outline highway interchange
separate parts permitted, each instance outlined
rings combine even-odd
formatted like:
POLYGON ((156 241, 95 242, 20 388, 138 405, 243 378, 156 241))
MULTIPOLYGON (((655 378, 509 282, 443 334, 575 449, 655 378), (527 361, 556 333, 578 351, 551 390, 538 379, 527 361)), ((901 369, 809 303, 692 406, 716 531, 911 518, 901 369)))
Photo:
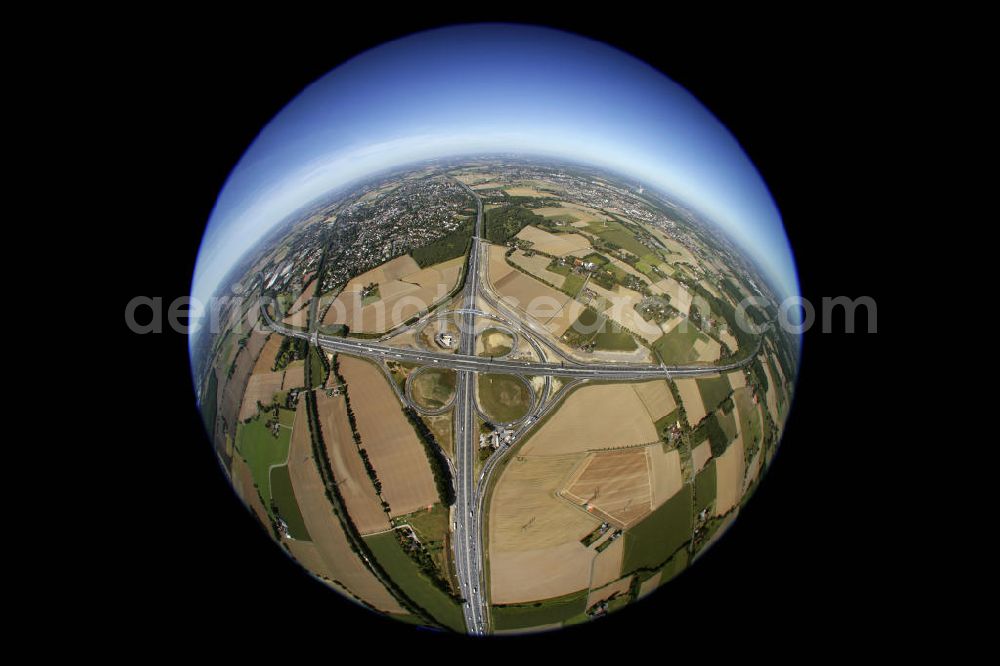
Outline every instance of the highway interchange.
MULTIPOLYGON (((481 243, 483 210, 481 200, 474 191, 466 187, 477 201, 477 217, 461 299, 462 307, 449 313, 460 316, 459 348, 456 353, 391 346, 383 341, 441 316, 440 312, 428 312, 417 322, 400 327, 375 340, 323 335, 292 328, 274 321, 263 306, 262 314, 269 327, 282 335, 306 339, 326 351, 368 358, 375 361, 386 371, 387 360, 449 368, 456 371, 456 393, 453 401, 455 456, 453 468, 456 501, 453 509, 454 531, 453 538, 456 573, 464 602, 463 611, 468 634, 483 635, 490 632, 482 550, 484 546, 482 518, 485 508, 486 492, 492 476, 512 446, 500 446, 483 464, 480 476, 476 479, 476 463, 479 447, 475 382, 477 373, 484 372, 544 377, 544 385, 525 418, 514 425, 514 442, 518 441, 572 389, 585 380, 622 381, 701 376, 737 369, 749 363, 756 354, 750 354, 741 362, 712 366, 669 366, 662 364, 621 364, 592 361, 583 363, 571 357, 555 344, 541 326, 515 313, 490 291, 480 266, 484 247, 481 243), (477 316, 501 321, 529 344, 540 360, 535 361, 477 356, 475 350, 477 316), (498 312, 499 316, 480 311, 477 306, 477 297, 498 312), (564 385, 553 395, 551 391, 551 377, 563 377, 564 385), (561 360, 547 361, 543 348, 561 360)), ((408 392, 402 392, 390 381, 403 403, 414 406, 408 392)))

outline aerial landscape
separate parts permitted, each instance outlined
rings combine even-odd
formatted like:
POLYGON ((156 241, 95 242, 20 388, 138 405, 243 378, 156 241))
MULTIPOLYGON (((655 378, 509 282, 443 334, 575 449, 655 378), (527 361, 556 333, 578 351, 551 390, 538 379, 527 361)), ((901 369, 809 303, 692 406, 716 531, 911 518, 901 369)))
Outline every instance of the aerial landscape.
POLYGON ((585 162, 519 154, 470 152, 460 156, 414 161, 353 180, 299 205, 245 251, 219 281, 211 322, 191 337, 192 366, 199 406, 214 452, 237 494, 283 550, 321 583, 374 612, 405 622, 463 634, 498 635, 545 631, 596 621, 656 591, 689 567, 724 534, 750 498, 776 453, 792 402, 798 367, 798 338, 776 325, 783 294, 770 273, 701 208, 649 183, 585 162))

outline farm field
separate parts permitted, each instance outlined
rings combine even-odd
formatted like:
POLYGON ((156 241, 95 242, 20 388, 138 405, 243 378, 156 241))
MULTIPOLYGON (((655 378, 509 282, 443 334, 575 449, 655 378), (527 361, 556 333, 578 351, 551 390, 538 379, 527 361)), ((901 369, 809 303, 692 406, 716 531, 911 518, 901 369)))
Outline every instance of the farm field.
POLYGON ((270 484, 273 502, 278 516, 286 523, 289 536, 293 539, 298 540, 309 541, 310 537, 299 509, 297 501, 293 491, 287 465, 283 465, 271 468, 270 475, 270 484))
POLYGON ((699 361, 717 361, 720 350, 718 343, 711 339, 703 333, 693 324, 686 320, 682 320, 675 326, 655 341, 652 346, 658 352, 664 363, 671 365, 682 365, 699 361), (715 359, 711 358, 714 351, 715 359))
POLYGON ((564 256, 576 251, 591 247, 590 242, 585 236, 573 233, 559 234, 553 234, 529 224, 518 232, 517 238, 532 243, 532 249, 556 256, 564 256))
POLYGON ((247 462, 254 481, 259 490, 265 507, 269 507, 272 499, 270 487, 270 470, 272 466, 283 464, 287 461, 291 431, 285 427, 279 427, 277 438, 265 426, 265 418, 262 416, 246 424, 241 423, 237 431, 235 447, 240 456, 247 462))
POLYGON ((684 485, 679 492, 641 522, 625 532, 625 551, 622 569, 623 573, 628 573, 645 568, 650 569, 659 567, 669 559, 673 553, 690 540, 692 532, 692 493, 690 485, 684 485))
POLYGON ((561 494, 575 504, 585 508, 602 519, 622 527, 632 524, 647 515, 651 509, 651 495, 649 462, 645 447, 612 451, 591 453, 566 484, 561 494))
POLYGON ((382 332, 397 326, 447 296, 457 283, 464 263, 464 257, 459 257, 422 269, 410 255, 404 255, 350 280, 338 297, 334 300, 323 319, 323 325, 345 324, 353 332, 382 332), (365 305, 361 296, 362 288, 371 283, 377 284, 381 299, 365 305))
POLYGON ((718 375, 710 377, 700 378, 696 379, 698 389, 702 399, 702 403, 707 413, 715 411, 732 390, 726 375, 718 375))
POLYGON ((594 449, 605 449, 631 446, 657 441, 659 437, 644 404, 631 384, 595 384, 584 386, 571 393, 560 408, 552 414, 549 418, 522 447, 521 454, 528 455, 535 453, 550 455, 582 452, 594 449))
POLYGON ((288 471, 304 523, 332 580, 338 581, 349 594, 364 600, 380 610, 388 612, 402 614, 406 612, 376 577, 352 551, 347 537, 326 496, 325 488, 312 455, 312 448, 305 409, 297 410, 291 440, 288 459, 288 471))
POLYGON ((339 360, 341 373, 347 383, 349 395, 362 441, 362 447, 366 450, 383 486, 383 498, 390 504, 392 516, 404 515, 432 505, 438 501, 438 494, 424 449, 402 411, 395 395, 382 374, 374 365, 356 358, 341 356, 339 360))
POLYGON ((686 411, 687 419, 690 425, 694 427, 706 416, 707 412, 696 379, 688 378, 674 380, 680 394, 682 402, 686 411))
POLYGON ((359 532, 365 534, 389 529, 389 521, 376 494, 372 482, 368 476, 354 441, 343 396, 327 396, 324 391, 316 391, 317 408, 327 454, 345 504, 359 532))
POLYGON ((242 421, 257 414, 257 403, 259 402, 265 406, 270 405, 275 394, 281 390, 284 376, 284 372, 253 373, 249 378, 238 418, 242 421))
POLYGON ((527 257, 523 251, 517 250, 510 257, 510 261, 519 266, 532 275, 559 288, 563 287, 566 280, 566 276, 547 270, 551 260, 546 256, 538 254, 533 254, 527 257))
POLYGON ((489 517, 489 551, 491 598, 494 603, 517 603, 560 596, 583 589, 589 589, 591 564, 595 552, 583 546, 579 541, 601 523, 598 519, 554 495, 583 459, 583 454, 564 455, 516 456, 501 473, 492 496, 489 517))
POLYGON ((508 605, 493 605, 492 614, 495 627, 499 632, 528 628, 539 630, 557 628, 570 619, 585 612, 589 590, 585 589, 555 598, 543 599, 540 604, 508 605))
POLYGON ((426 578, 412 558, 405 553, 400 545, 393 531, 364 537, 378 561, 405 594, 443 625, 457 632, 465 633, 465 624, 460 606, 426 578))

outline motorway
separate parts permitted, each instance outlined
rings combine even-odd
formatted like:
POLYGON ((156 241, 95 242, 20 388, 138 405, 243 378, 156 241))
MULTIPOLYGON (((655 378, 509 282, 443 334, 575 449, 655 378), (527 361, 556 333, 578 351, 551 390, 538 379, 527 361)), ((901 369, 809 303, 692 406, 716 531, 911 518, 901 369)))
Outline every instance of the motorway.
MULTIPOLYGON (((724 365, 672 366, 661 364, 628 364, 593 361, 583 363, 571 357, 546 337, 548 333, 535 323, 517 315, 487 288, 488 280, 482 280, 481 257, 485 247, 481 244, 483 211, 481 199, 470 188, 465 187, 477 200, 477 215, 462 295, 462 309, 453 312, 461 316, 459 347, 456 353, 394 347, 382 342, 397 333, 376 340, 331 336, 291 328, 272 320, 265 306, 260 309, 270 329, 283 335, 305 339, 327 351, 374 359, 387 373, 384 363, 389 360, 450 368, 456 370, 456 394, 452 403, 454 410, 455 458, 453 469, 456 499, 453 509, 455 566, 461 594, 465 600, 463 611, 468 634, 483 635, 491 632, 483 564, 483 517, 486 491, 492 475, 513 446, 501 446, 485 461, 478 481, 474 472, 479 446, 475 381, 478 372, 502 373, 545 377, 544 387, 528 415, 516 427, 513 441, 518 441, 573 388, 585 380, 628 381, 710 375, 737 369, 751 362, 756 352, 742 361, 724 365), (539 361, 475 356, 475 328, 477 315, 504 322, 532 347, 539 361), (500 317, 479 311, 476 304, 477 296, 499 313, 500 317), (551 396, 551 376, 569 379, 551 396), (547 361, 542 346, 560 358, 559 362, 547 361)), ((412 404, 407 396, 389 378, 403 404, 412 404)), ((439 314, 427 313, 421 320, 404 328, 410 329, 439 314)))

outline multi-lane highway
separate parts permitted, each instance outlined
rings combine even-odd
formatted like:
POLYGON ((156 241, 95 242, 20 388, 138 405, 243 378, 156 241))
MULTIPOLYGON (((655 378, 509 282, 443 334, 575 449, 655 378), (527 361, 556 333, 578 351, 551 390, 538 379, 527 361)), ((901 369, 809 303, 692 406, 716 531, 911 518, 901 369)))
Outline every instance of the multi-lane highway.
MULTIPOLYGON (((383 336, 379 341, 322 335, 291 328, 272 320, 265 307, 261 308, 264 319, 271 329, 284 335, 308 340, 326 351, 371 358, 384 368, 384 362, 389 360, 451 368, 456 371, 456 394, 452 404, 454 408, 455 459, 453 469, 456 501, 453 508, 455 569, 464 603, 463 610, 467 631, 475 636, 490 632, 483 563, 483 528, 480 517, 484 514, 485 493, 492 475, 511 448, 502 446, 485 461, 478 479, 475 474, 479 435, 476 418, 475 388, 476 372, 506 373, 546 377, 543 388, 528 414, 515 428, 514 441, 518 441, 575 386, 584 380, 629 381, 658 378, 710 375, 743 367, 753 359, 757 352, 738 362, 713 366, 669 366, 662 364, 628 364, 596 361, 580 362, 561 349, 538 324, 519 316, 488 289, 488 280, 482 280, 482 202, 473 190, 466 188, 477 200, 477 215, 462 296, 462 307, 453 313, 460 317, 459 349, 456 353, 396 347, 383 342, 393 336, 383 336), (477 315, 504 322, 532 347, 539 361, 475 356, 475 330, 477 315), (552 376, 568 379, 555 395, 550 395, 552 376), (478 309, 477 295, 500 315, 490 315, 478 309), (560 361, 548 361, 543 347, 560 361)), ((428 314, 415 324, 399 329, 408 330, 441 313, 428 314)), ((407 394, 397 389, 397 396, 406 403, 411 402, 407 394)))

